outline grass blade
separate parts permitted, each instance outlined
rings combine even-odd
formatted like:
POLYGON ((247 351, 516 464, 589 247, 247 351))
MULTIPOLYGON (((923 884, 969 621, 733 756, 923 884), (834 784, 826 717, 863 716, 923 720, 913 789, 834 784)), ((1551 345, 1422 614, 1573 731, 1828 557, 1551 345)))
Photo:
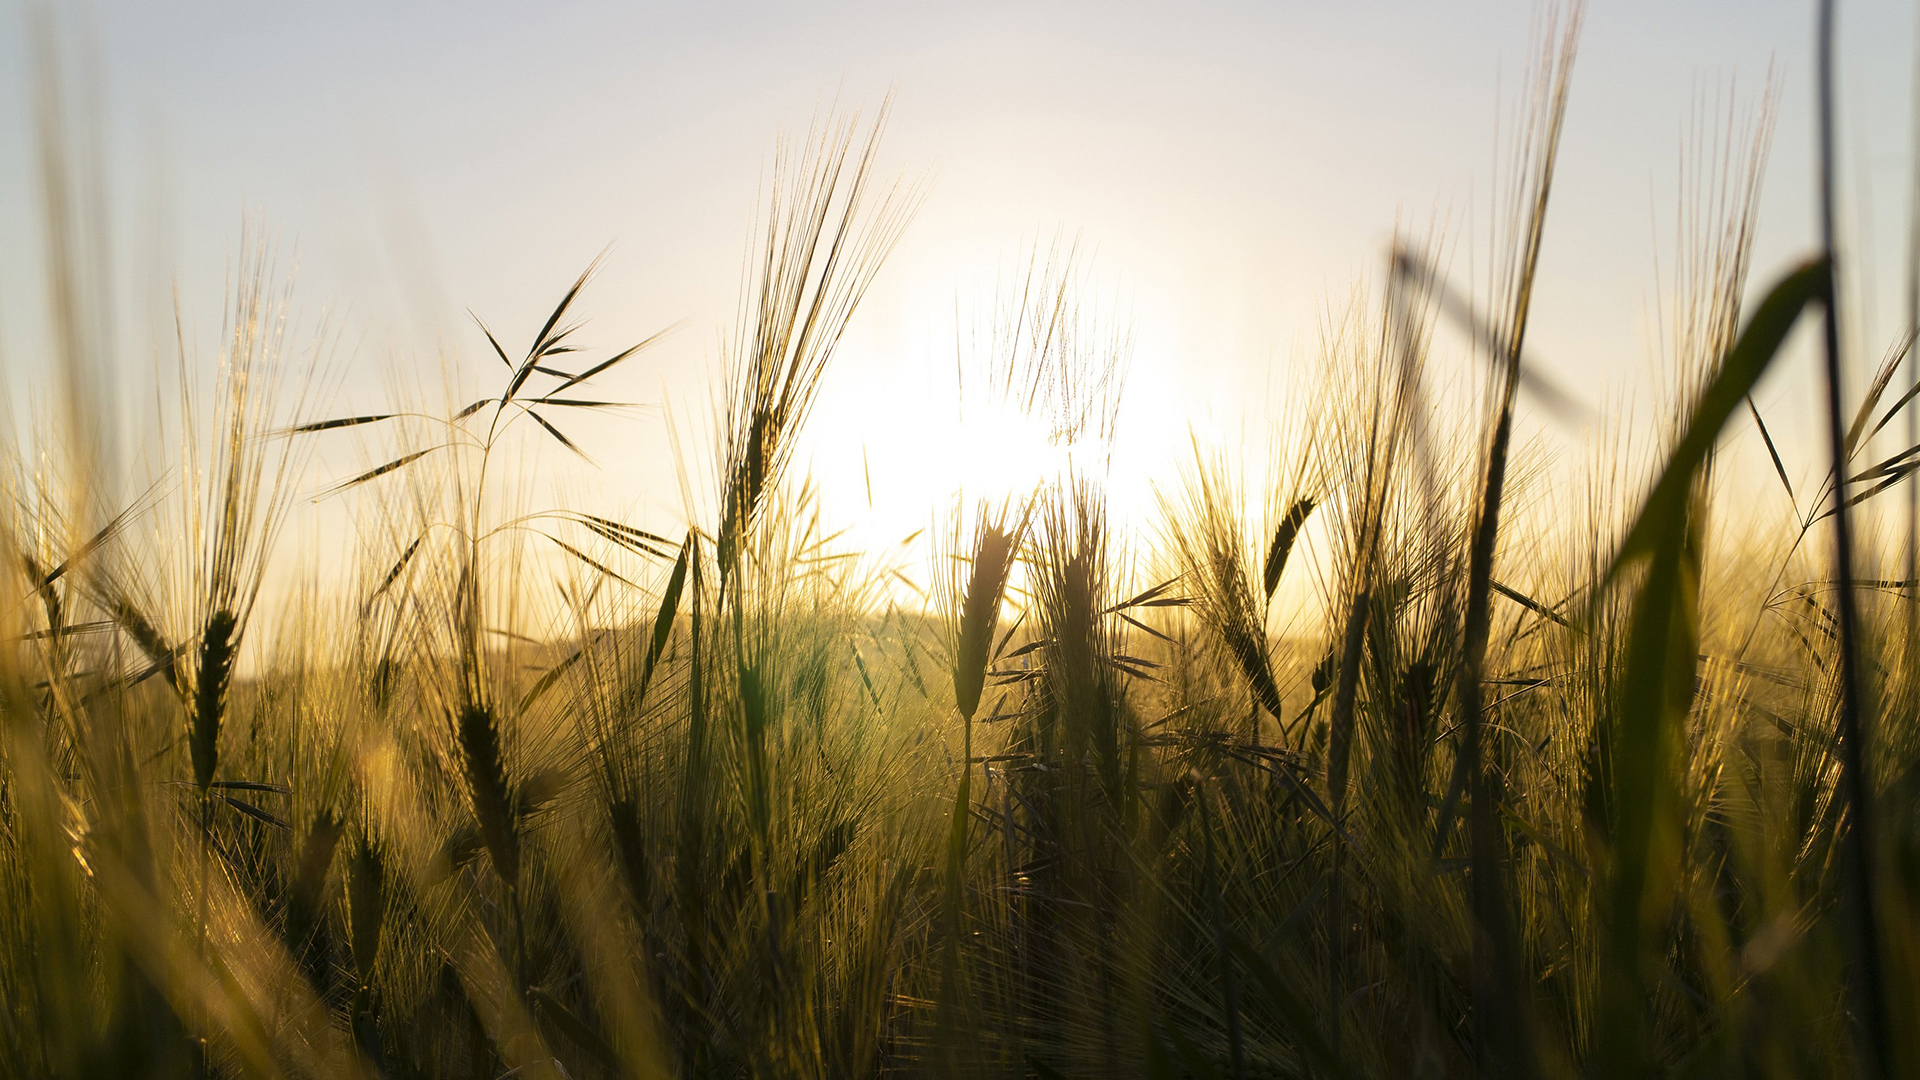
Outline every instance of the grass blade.
POLYGON ((690 559, 694 554, 693 540, 690 536, 683 544, 662 596, 661 603, 654 621, 650 641, 636 695, 636 704, 643 701, 659 660, 669 640, 688 573, 690 559))
POLYGON ((1835 85, 1834 0, 1821 0, 1817 43, 1820 170, 1820 221, 1825 261, 1831 270, 1824 278, 1824 363, 1834 498, 1833 529, 1840 663, 1838 733, 1841 793, 1849 822, 1840 840, 1851 932, 1861 1064, 1869 1078, 1888 1077, 1894 1068, 1891 1017, 1887 999, 1877 910, 1875 821, 1863 709, 1858 597, 1853 587, 1853 538, 1845 475, 1853 441, 1842 434, 1842 363, 1838 285, 1838 233, 1835 217, 1835 85))
POLYGON ((1683 504, 1698 469, 1706 459, 1728 419, 1766 372, 1804 308, 1827 297, 1831 276, 1825 258, 1809 261, 1787 274, 1770 289, 1718 367, 1688 419, 1682 437, 1635 518, 1606 577, 1611 581, 1627 563, 1651 553, 1660 524, 1683 513, 1683 504))
POLYGON ((546 431, 562 445, 576 454, 584 460, 593 461, 585 452, 563 433, 539 414, 529 409, 527 414, 540 424, 546 431))
POLYGON ((604 361, 568 378, 551 392, 556 394, 563 392, 604 372, 656 343, 666 335, 676 330, 683 324, 677 323, 652 335, 633 346, 604 361))
POLYGON ((1522 593, 1496 580, 1491 580, 1489 584, 1492 591, 1553 622, 1564 627, 1572 625, 1567 619, 1556 612, 1522 593))
POLYGON ((1611 782, 1611 863, 1606 889, 1605 944, 1601 967, 1600 1031, 1597 1039, 1607 1075, 1634 1075, 1648 1068, 1651 1051, 1646 1013, 1649 972, 1658 969, 1664 943, 1650 933, 1674 886, 1678 856, 1679 767, 1686 720, 1694 693, 1698 629, 1698 560, 1686 503, 1678 511, 1647 519, 1652 564, 1633 607, 1617 709, 1603 747, 1611 782))
POLYGON ((508 357, 496 338, 485 324, 477 315, 470 311, 469 314, 483 332, 499 359, 510 371, 514 370, 514 364, 508 357))
POLYGON ((230 796, 220 795, 220 800, 234 809, 247 816, 270 826, 290 832, 292 827, 284 820, 254 805, 230 796))
POLYGON ((531 404, 549 405, 557 407, 588 408, 632 407, 632 403, 611 401, 575 399, 568 399, 548 396, 532 399, 531 404))
POLYGON ((284 433, 289 435, 311 433, 373 423, 392 419, 396 414, 370 414, 365 415, 314 422, 285 429, 284 433))
POLYGON ((407 454, 336 485, 324 492, 322 497, 338 493, 367 482, 410 465, 441 447, 435 446, 407 454))
POLYGON ((380 583, 370 596, 369 601, 379 598, 397 581, 417 552, 425 538, 424 534, 413 540, 393 566, 384 574, 380 583))
POLYGON ((569 670, 584 656, 587 647, 583 645, 571 651, 565 658, 550 667, 521 698, 519 705, 520 712, 524 713, 548 691, 569 670))
MULTIPOLYGON (((1906 357, 1914 342, 1914 335, 1910 330, 1890 351, 1857 409, 1844 441, 1844 449, 1849 462, 1857 450, 1866 424, 1897 370, 1906 357)), ((1878 431, 1899 407, 1895 406, 1874 430, 1878 431)))
POLYGON ((597 560, 594 559, 572 545, 550 534, 542 534, 575 558, 596 571, 631 588, 638 588, 634 583, 597 560))
POLYGON ((1790 505, 1797 509, 1797 500, 1783 463, 1776 446, 1750 395, 1745 400, 1761 435, 1776 473, 1789 497, 1790 505))

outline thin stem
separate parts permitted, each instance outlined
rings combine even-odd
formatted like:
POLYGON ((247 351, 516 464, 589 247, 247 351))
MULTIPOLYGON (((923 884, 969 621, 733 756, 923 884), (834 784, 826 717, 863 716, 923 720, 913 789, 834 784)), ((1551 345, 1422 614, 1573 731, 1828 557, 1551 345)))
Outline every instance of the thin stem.
MULTIPOLYGON (((1917 20, 1911 109, 1910 164, 1911 181, 1905 272, 1907 336, 1910 343, 1920 331, 1920 20, 1917 20)), ((1919 655, 1915 650, 1916 637, 1920 637, 1920 590, 1910 585, 1907 591, 1908 602, 1905 608, 1903 671, 1911 694, 1919 655)), ((1920 483, 1908 485, 1906 564, 1906 581, 1920 580, 1920 483)), ((1906 416, 1906 446, 1920 445, 1920 410, 1908 409, 1906 416)), ((1920 390, 1920 350, 1909 344, 1908 359, 1914 390, 1920 390)))
MULTIPOLYGON (((208 964, 208 937, 210 864, 212 795, 203 789, 200 794, 200 841, 198 858, 197 923, 197 957, 202 964, 208 964)), ((198 1068, 203 1079, 211 1076, 211 1059, 209 1042, 204 1034, 197 1039, 199 1054, 198 1068)))
POLYGON ((1842 784, 1850 819, 1841 839, 1852 916, 1859 1015, 1863 1071, 1870 1077, 1888 1076, 1890 1041, 1876 919, 1873 865, 1874 843, 1871 789, 1862 721, 1858 601, 1853 586, 1853 541, 1848 503, 1840 358, 1839 265, 1834 207, 1835 151, 1834 139, 1834 0, 1821 0, 1818 19, 1818 89, 1820 169, 1820 226, 1829 268, 1829 288, 1823 322, 1829 446, 1834 468, 1834 534, 1840 659, 1839 744, 1842 784))

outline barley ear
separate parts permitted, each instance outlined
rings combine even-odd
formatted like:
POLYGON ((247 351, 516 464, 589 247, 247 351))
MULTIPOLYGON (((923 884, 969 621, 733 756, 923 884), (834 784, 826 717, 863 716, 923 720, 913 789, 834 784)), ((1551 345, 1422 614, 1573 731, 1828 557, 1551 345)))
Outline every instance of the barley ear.
POLYGON ((1277 528, 1265 560, 1264 569, 1264 597, 1271 602, 1300 529, 1316 507, 1315 500, 1308 495, 1297 500, 1288 510, 1277 528))
POLYGON ((193 698, 190 746, 196 785, 203 795, 210 789, 218 762, 218 740, 237 641, 237 620, 231 611, 220 609, 210 616, 202 633, 199 668, 193 698))
POLYGON ((456 732, 471 805, 482 837, 499 877, 510 885, 518 880, 519 849, 514 828, 509 785, 503 760, 497 722, 492 710, 481 704, 469 704, 462 707, 456 719, 456 732))
POLYGON ((961 609, 953 674, 956 704, 963 717, 971 720, 978 708, 1000 605, 1016 548, 1015 537, 996 523, 982 526, 977 535, 971 571, 961 609))

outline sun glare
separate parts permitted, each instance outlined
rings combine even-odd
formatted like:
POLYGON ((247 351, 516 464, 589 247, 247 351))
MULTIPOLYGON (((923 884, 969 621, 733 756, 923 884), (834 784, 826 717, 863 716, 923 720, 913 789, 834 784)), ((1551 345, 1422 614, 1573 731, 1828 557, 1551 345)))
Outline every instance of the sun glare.
POLYGON ((1066 472, 1078 447, 1056 439, 1044 420, 1002 403, 966 408, 954 428, 954 438, 941 450, 941 490, 927 494, 997 502, 1024 496, 1049 479, 1066 472))
MULTIPOLYGON (((852 411, 877 419, 843 429, 860 435, 837 448, 821 447, 825 454, 814 465, 823 477, 823 490, 837 507, 854 520, 847 542, 869 552, 916 534, 960 504, 1018 504, 1057 478, 1092 467, 1092 447, 1057 437, 1046 420, 1001 402, 969 403, 960 410, 935 408, 917 413, 877 392, 852 411), (855 455, 852 470, 832 466, 850 451, 855 455)), ((847 422, 838 409, 820 434, 831 441, 834 421, 847 422)))

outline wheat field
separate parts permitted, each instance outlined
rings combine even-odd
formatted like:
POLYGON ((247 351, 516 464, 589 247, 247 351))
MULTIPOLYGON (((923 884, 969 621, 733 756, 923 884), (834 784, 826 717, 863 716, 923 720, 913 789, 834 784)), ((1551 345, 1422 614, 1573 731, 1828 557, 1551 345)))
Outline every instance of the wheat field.
MULTIPOLYGON (((289 381, 288 296, 264 247, 244 249, 216 364, 184 354, 176 413, 178 460, 162 485, 128 491, 107 462, 108 399, 74 163, 48 121, 41 154, 63 411, 7 441, 0 548, 0 1074, 23 1077, 1455 1077, 1896 1077, 1920 1068, 1920 674, 1911 550, 1908 512, 1920 447, 1883 458, 1871 448, 1917 431, 1906 339, 1843 344, 1878 361, 1871 384, 1843 387, 1829 189, 1826 248, 1796 266, 1749 265, 1772 112, 1764 98, 1694 165, 1706 178, 1675 281, 1671 381, 1648 463, 1603 437, 1589 467, 1547 475, 1515 412, 1581 409, 1528 366, 1525 344, 1581 19, 1574 8, 1546 20, 1508 162, 1493 271, 1464 289, 1441 240, 1404 236, 1330 322, 1269 448, 1196 445, 1153 520, 1120 520, 1084 459, 1010 494, 959 493, 912 566, 846 547, 795 454, 839 341, 913 216, 917 192, 876 170, 881 123, 831 119, 780 152, 718 380, 717 440, 685 451, 716 484, 683 534, 658 535, 593 505, 532 506, 505 473, 530 441, 586 456, 569 420, 604 407, 594 381, 650 347, 576 352, 591 267, 526 343, 474 328, 484 395, 443 410, 324 415, 289 381), (1827 375, 1818 491, 1797 490, 1749 393, 1799 324, 1820 335, 1827 375), (317 493, 356 521, 350 586, 261 599, 294 504, 317 493), (1724 432, 1755 424, 1789 510, 1758 536, 1716 512, 1724 432), (1427 370, 1440 338, 1470 340, 1481 375, 1463 407, 1427 370), (347 445, 378 456, 361 472, 327 474, 315 454, 347 445), (1287 589, 1312 596, 1323 617, 1278 627, 1287 589), (1867 579, 1854 567, 1906 561, 1901 579, 1867 579)), ((991 333, 988 389, 1064 442, 1110 439, 1124 349, 1086 311, 1058 249, 1016 282, 991 333)))

